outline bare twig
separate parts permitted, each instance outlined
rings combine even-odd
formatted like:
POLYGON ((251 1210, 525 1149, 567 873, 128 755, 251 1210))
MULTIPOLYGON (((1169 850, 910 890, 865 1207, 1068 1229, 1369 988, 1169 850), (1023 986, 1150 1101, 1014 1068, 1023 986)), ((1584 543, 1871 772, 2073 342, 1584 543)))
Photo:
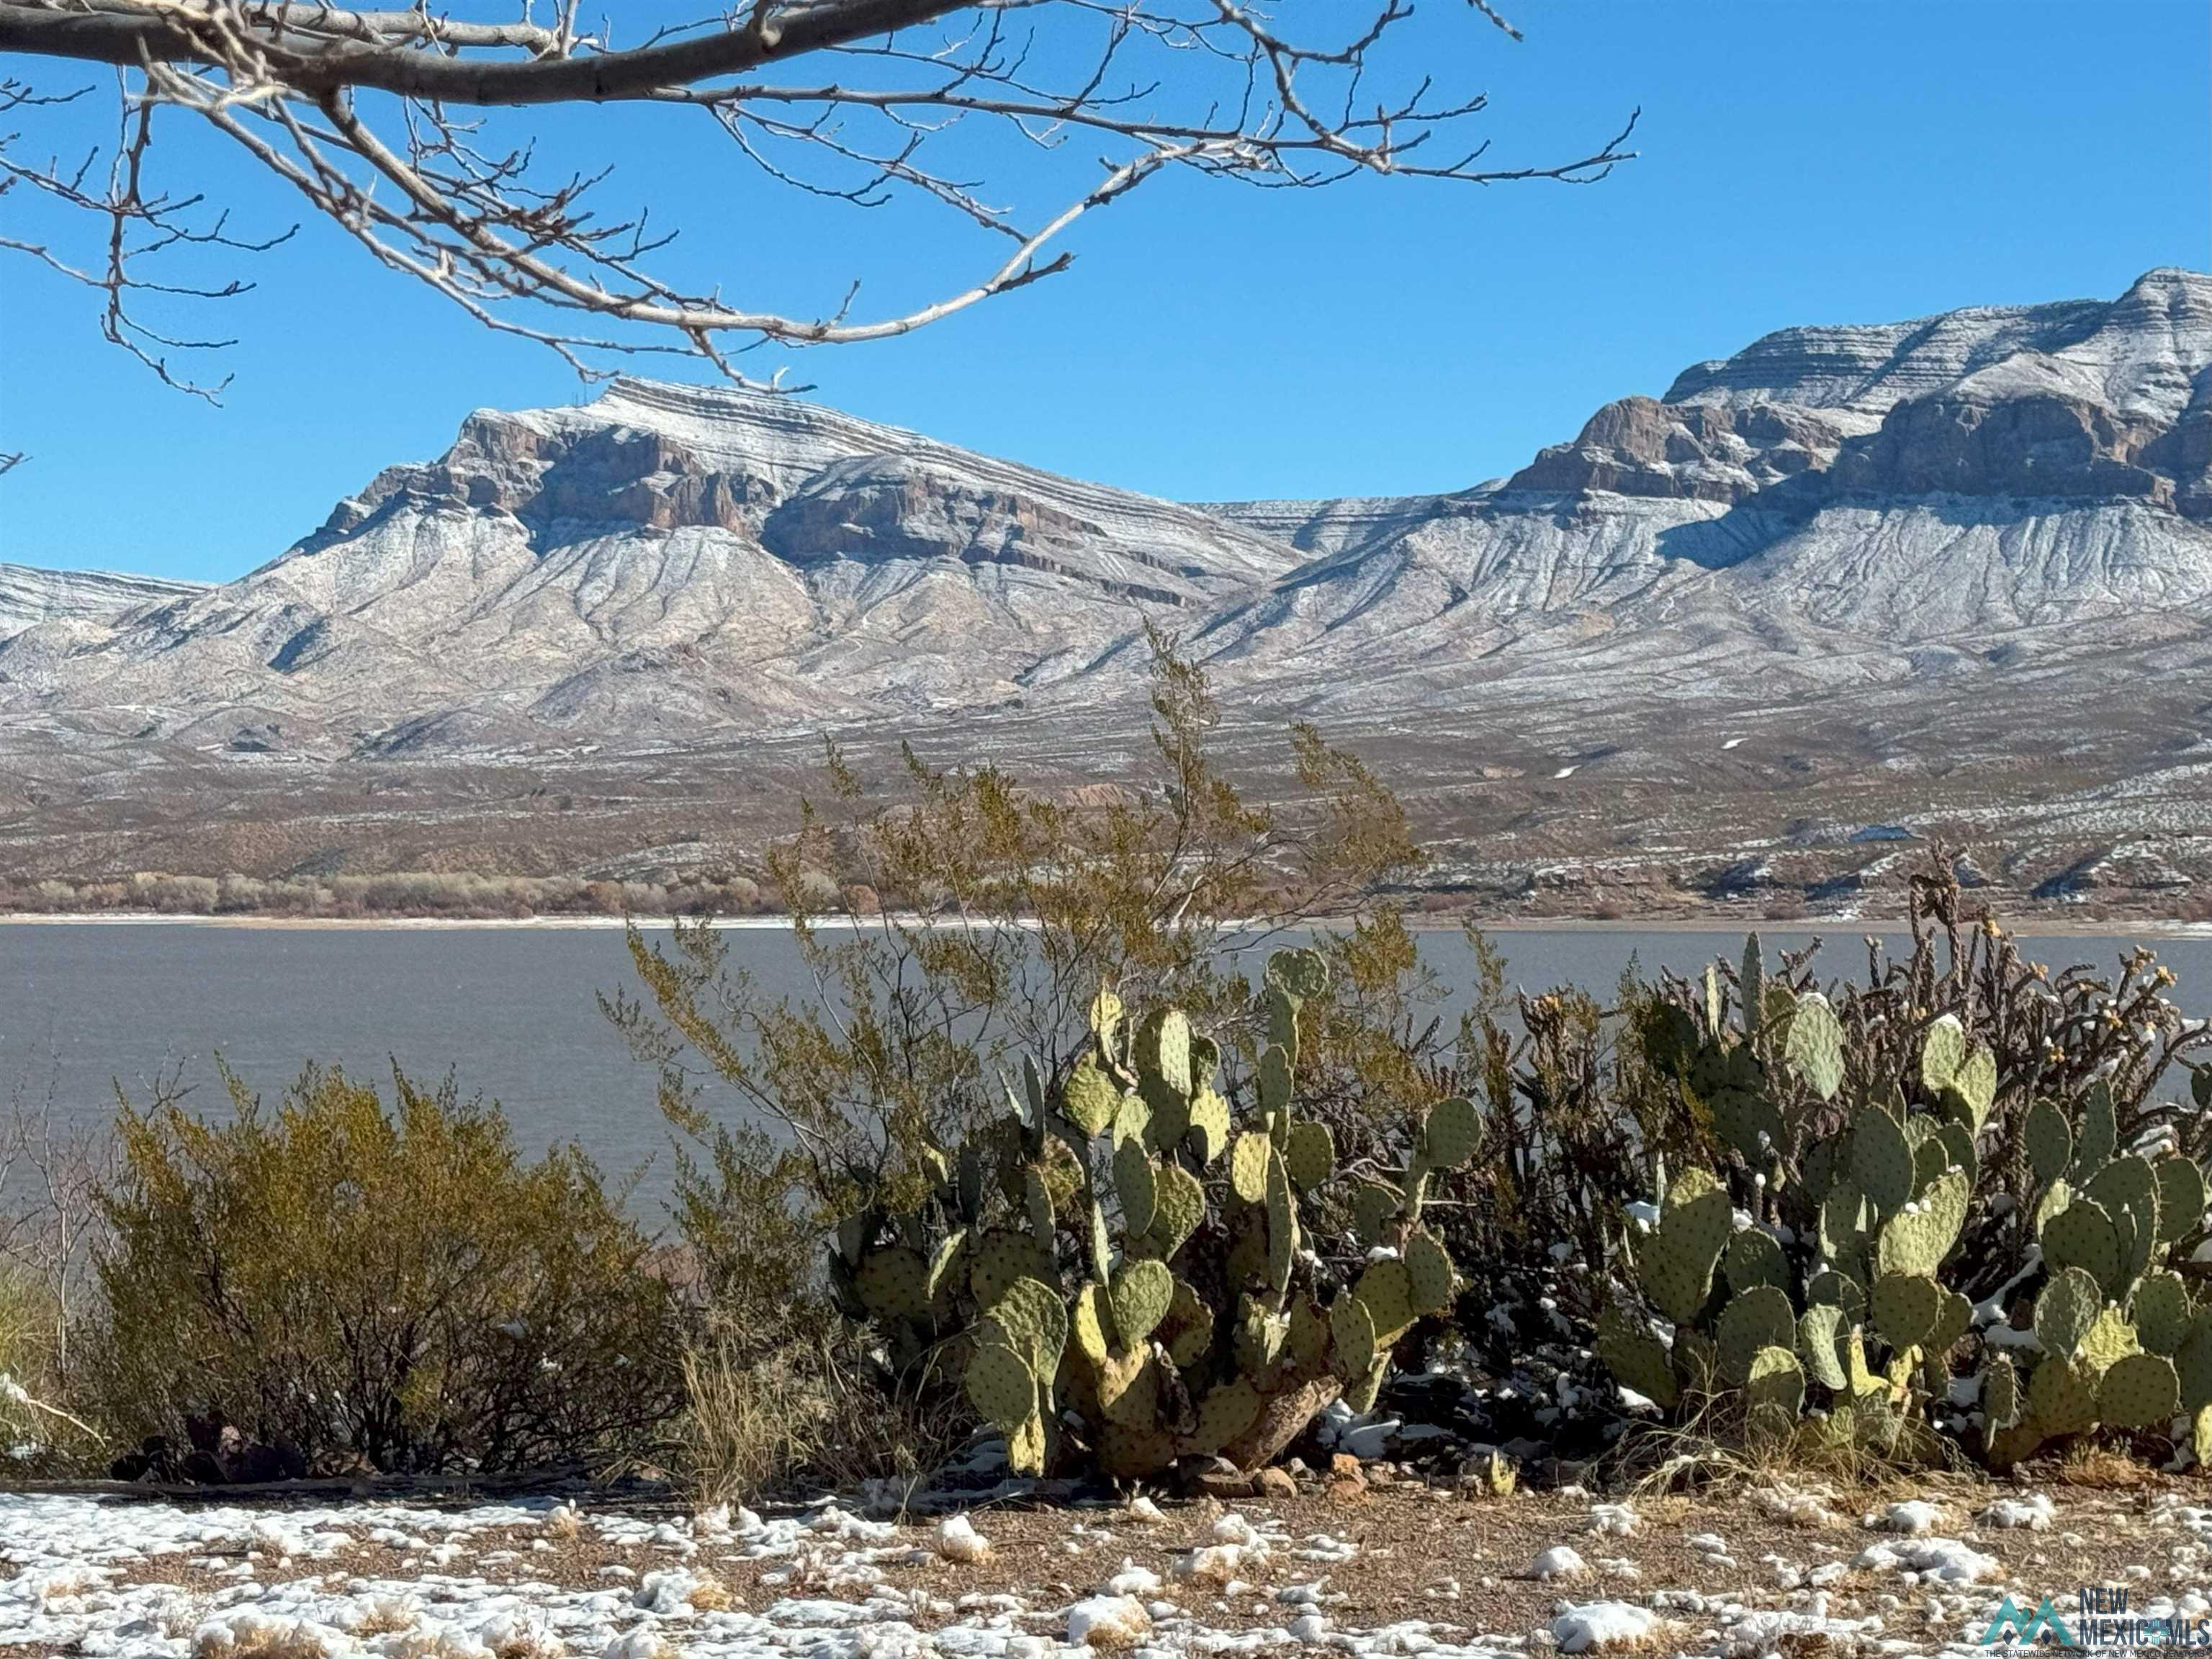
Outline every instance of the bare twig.
MULTIPOLYGON (((102 331, 171 386, 210 398, 221 390, 180 366, 228 342, 143 321, 143 307, 232 298, 248 290, 225 256, 264 251, 291 234, 238 237, 204 185, 167 193, 149 183, 159 116, 172 109, 205 124, 392 270, 422 283, 485 325, 538 342, 593 377, 611 356, 654 351, 699 356, 736 380, 735 355, 751 346, 839 343, 896 337, 1068 269, 1073 254, 1060 244, 1077 222, 1156 178, 1177 173, 1271 188, 1312 189, 1363 174, 1472 183, 1596 181, 1625 159, 1633 124, 1573 160, 1498 167, 1469 131, 1488 100, 1443 85, 1466 76, 1440 36, 1413 45, 1411 0, 1371 0, 1311 9, 1296 33, 1249 0, 760 0, 627 44, 579 27, 574 0, 559 0, 550 23, 484 4, 362 10, 294 0, 0 0, 0 52, 110 66, 118 118, 113 137, 80 159, 22 160, 21 136, 0 133, 0 198, 20 210, 70 209, 100 224, 97 254, 68 252, 63 232, 12 228, 0 243, 102 295, 102 331), (640 213, 601 214, 605 171, 562 172, 542 159, 526 112, 583 103, 683 106, 711 119, 742 162, 774 183, 864 208, 911 196, 940 208, 1000 244, 973 278, 939 298, 872 315, 856 312, 857 283, 817 314, 735 301, 679 282, 665 266, 672 236, 640 213), (1042 207, 994 201, 986 185, 994 137, 1072 173, 1042 207), (173 261, 193 276, 155 276, 173 261)), ((0 113, 42 110, 83 94, 43 94, 11 78, 0 82, 0 113)), ((1519 33, 1485 0, 1468 0, 1474 41, 1519 33)))

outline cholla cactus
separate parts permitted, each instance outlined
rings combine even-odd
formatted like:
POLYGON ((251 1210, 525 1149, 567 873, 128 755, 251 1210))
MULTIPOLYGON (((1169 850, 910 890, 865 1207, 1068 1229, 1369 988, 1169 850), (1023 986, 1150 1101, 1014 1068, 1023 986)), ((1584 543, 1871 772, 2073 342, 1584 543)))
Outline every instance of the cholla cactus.
POLYGON ((938 1193, 919 1211, 898 1217, 870 1212, 842 1226, 831 1274, 850 1311, 872 1322, 901 1365, 941 1350, 957 1357, 975 1407, 1006 1434, 1012 1467, 1028 1474, 1090 1462, 1108 1475, 1141 1479, 1185 1455, 1224 1455, 1248 1468, 1269 1460, 1340 1393, 1364 1409, 1387 1372, 1391 1344, 1420 1316, 1449 1308, 1456 1285, 1450 1258, 1419 1219, 1429 1176, 1470 1159, 1484 1132, 1480 1114, 1464 1099, 1443 1102, 1419 1127, 1402 1174, 1362 1186, 1352 1205, 1370 1258, 1352 1286, 1334 1285, 1304 1237, 1301 1206, 1341 1180, 1328 1127, 1294 1109, 1299 1008, 1328 986, 1324 959, 1307 949, 1273 955, 1259 1003, 1267 1036, 1241 1112, 1217 1087, 1220 1051, 1176 1009, 1158 1010, 1133 1023, 1115 995, 1103 992, 1091 1009, 1091 1042, 1054 1088, 1029 1066, 1009 1119, 958 1153, 938 1156, 938 1193))

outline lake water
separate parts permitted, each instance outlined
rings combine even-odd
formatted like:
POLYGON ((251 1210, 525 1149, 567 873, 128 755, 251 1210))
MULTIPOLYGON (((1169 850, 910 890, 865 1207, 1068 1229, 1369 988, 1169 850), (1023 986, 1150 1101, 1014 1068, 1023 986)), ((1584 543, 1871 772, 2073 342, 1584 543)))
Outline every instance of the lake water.
MULTIPOLYGON (((464 1091, 499 1099, 526 1145, 576 1139, 611 1171, 667 1160, 651 1073, 635 1063, 595 1006, 594 993, 633 985, 620 930, 590 927, 287 927, 118 923, 0 923, 0 1092, 52 1100, 62 1120, 89 1126, 109 1121, 118 1086, 141 1101, 155 1076, 178 1072, 201 1103, 220 1103, 215 1055, 271 1097, 311 1059, 382 1080, 394 1061, 418 1079, 455 1073, 464 1091)), ((1741 932, 1578 928, 1494 932, 1513 981, 1533 990, 1572 982, 1607 994, 1632 956, 1645 969, 1693 970, 1713 955, 1740 952, 1741 932)), ((778 927, 732 929, 731 953, 769 989, 802 993, 808 985, 789 933, 778 927)), ((2177 994, 2191 1016, 2212 1015, 2212 937, 2145 936, 2180 977, 2177 994)), ((2055 965, 2088 961, 2106 968, 2136 940, 2120 933, 2035 939, 2028 953, 2055 965)), ((1472 978, 1470 952, 1456 932, 1423 934, 1424 955, 1445 980, 1463 986, 1472 978)), ((1825 936, 1824 966, 1832 975, 1863 974, 1863 932, 1841 928, 1825 936)), ((1763 930, 1770 954, 1803 945, 1809 934, 1763 930)), ((641 1186, 641 1197, 663 1189, 656 1170, 641 1186)))

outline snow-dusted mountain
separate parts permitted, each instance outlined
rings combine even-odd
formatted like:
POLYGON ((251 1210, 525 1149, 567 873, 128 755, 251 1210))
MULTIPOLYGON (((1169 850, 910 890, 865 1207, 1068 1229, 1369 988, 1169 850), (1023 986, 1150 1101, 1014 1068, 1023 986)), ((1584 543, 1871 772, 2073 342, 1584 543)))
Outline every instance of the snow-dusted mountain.
POLYGON ((201 592, 204 585, 106 572, 48 569, 0 562, 0 638, 5 638, 39 623, 76 622, 96 626, 112 623, 130 610, 201 592))
POLYGON ((283 755, 307 763, 410 757, 454 767, 538 753, 635 753, 920 721, 998 722, 1043 753, 1065 742, 1064 709, 1109 748, 1136 732, 1143 620, 1161 620, 1207 661, 1232 706, 1259 722, 1310 714, 1429 748, 1425 775, 1447 788, 1465 734, 1502 726, 1585 771, 1600 754, 1650 754, 1696 722, 1663 710, 1853 710, 1861 764, 1895 768, 1878 734, 1929 702, 2086 709, 2134 674, 2212 709, 2212 276, 2161 269, 2115 300, 1962 310, 1911 323, 1790 328, 1681 374, 1662 397, 1623 398, 1510 477, 1432 496, 1182 506, 1057 477, 786 398, 622 380, 582 407, 472 414, 444 457, 384 471, 304 541, 240 580, 209 588, 0 567, 0 744, 58 744, 76 754, 283 755))

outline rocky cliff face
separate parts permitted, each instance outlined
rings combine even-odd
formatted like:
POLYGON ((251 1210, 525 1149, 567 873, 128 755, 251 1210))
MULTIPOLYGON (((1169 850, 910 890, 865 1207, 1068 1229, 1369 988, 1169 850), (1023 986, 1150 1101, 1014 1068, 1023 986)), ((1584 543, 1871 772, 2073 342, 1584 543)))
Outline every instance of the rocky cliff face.
POLYGON ((203 585, 97 571, 53 570, 0 562, 0 639, 43 623, 82 623, 96 627, 110 624, 131 610, 202 591, 203 585))
MULTIPOLYGON (((1206 660, 1232 704, 1266 722, 1306 714, 1438 747, 1444 784, 1483 723, 1572 756, 1565 778, 1622 763, 1624 711, 1672 710, 1649 740, 1669 744, 1705 710, 1853 708, 1863 764, 1889 766, 1892 723, 1914 710, 2091 707, 2116 669, 2180 695, 2212 665, 2212 276, 2160 270, 2115 301, 1965 310, 1907 324, 1787 329, 1680 375, 1662 397, 1624 397, 1510 477, 1431 497, 1180 506, 1052 475, 788 399, 622 380, 582 407, 471 415, 443 457, 386 470, 299 544, 241 579, 212 588, 0 568, 0 730, 121 759, 149 752, 480 763, 543 754, 638 753, 941 718, 988 747, 1000 726, 1060 754, 1134 740, 1143 619, 1161 620, 1206 660)), ((2197 738, 2161 730, 2161 767, 2197 738)), ((1984 733, 1990 754, 2043 738, 1984 733)))

